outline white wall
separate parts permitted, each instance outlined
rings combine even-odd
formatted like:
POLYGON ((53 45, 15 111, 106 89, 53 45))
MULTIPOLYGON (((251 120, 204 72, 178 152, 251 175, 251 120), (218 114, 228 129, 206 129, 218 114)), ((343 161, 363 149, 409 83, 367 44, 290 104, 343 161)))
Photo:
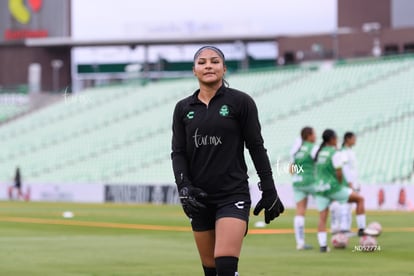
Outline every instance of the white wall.
MULTIPOLYGON (((196 2, 188 0, 167 1, 163 0, 140 1, 132 0, 72 0, 72 36, 77 39, 105 39, 120 38, 124 39, 162 37, 168 37, 179 38, 191 36, 201 37, 235 35, 273 35, 330 32, 336 29, 337 19, 337 0, 331 0, 262 0, 250 1, 228 0, 211 0, 207 2, 196 2)), ((89 63, 124 62, 128 61, 141 62, 144 58, 144 50, 139 47, 133 51, 127 47, 113 47, 109 48, 88 48, 76 49, 73 53, 75 63, 89 63)), ((161 56, 170 60, 191 60, 193 53, 198 46, 189 46, 169 47, 151 47, 149 54, 150 61, 156 61, 161 56)), ((250 45, 248 50, 250 54, 257 58, 277 58, 277 47, 272 43, 258 45, 250 45)), ((228 46, 225 52, 229 59, 236 58, 244 53, 236 46, 228 46)))
POLYGON ((140 1, 132 0, 120 0, 116 1, 110 0, 72 0, 72 35, 76 38, 113 38, 154 37, 165 35, 181 37, 189 35, 202 36, 214 35, 257 34, 268 34, 272 35, 302 33, 323 32, 332 31, 336 28, 337 18, 337 0, 315 0, 311 1, 305 0, 262 0, 250 1, 228 0, 211 0, 204 2, 197 2, 186 0, 167 1, 163 0, 140 1))
POLYGON ((394 28, 410 27, 414 27, 414 1, 410 0, 393 0, 391 6, 391 26, 394 28))

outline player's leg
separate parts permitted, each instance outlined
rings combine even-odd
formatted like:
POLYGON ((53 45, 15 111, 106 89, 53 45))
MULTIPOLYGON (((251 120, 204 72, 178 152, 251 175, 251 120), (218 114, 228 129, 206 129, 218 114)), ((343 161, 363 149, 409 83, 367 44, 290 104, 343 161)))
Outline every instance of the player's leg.
POLYGON ((326 225, 328 217, 329 211, 329 209, 328 208, 324 209, 326 210, 320 211, 319 215, 318 232, 318 240, 320 247, 320 251, 322 252, 326 252, 328 251, 327 240, 327 234, 326 225))
POLYGON ((364 198, 359 194, 355 192, 352 191, 349 195, 348 200, 348 202, 351 202, 356 203, 356 213, 357 215, 361 214, 365 214, 364 198))
POLYGON ((24 194, 24 199, 25 201, 29 201, 30 199, 31 191, 30 187, 27 187, 26 192, 26 194, 24 194))
POLYGON ((351 232, 352 218, 352 203, 341 203, 340 206, 340 220, 339 227, 341 232, 345 233, 349 233, 351 232))
POLYGON ((216 239, 215 250, 214 254, 217 273, 218 276, 233 276, 237 275, 238 267, 238 262, 242 246, 243 239, 246 233, 247 229, 247 221, 238 218, 228 217, 224 217, 218 219, 216 223, 216 239))
POLYGON ((204 209, 196 216, 192 218, 191 222, 193 233, 197 248, 199 253, 205 276, 216 276, 215 260, 214 256, 215 244, 215 229, 216 205, 208 205, 208 208, 204 209))
POLYGON ((329 210, 330 208, 331 218, 331 232, 332 234, 336 233, 340 231, 341 213, 341 208, 340 204, 336 201, 333 201, 330 205, 329 210))
POLYGON ((214 256, 215 242, 215 230, 208 230, 210 231, 193 232, 197 248, 199 253, 203 268, 205 276, 216 276, 215 260, 214 256))
POLYGON ((300 201, 296 203, 296 215, 294 218, 294 226, 295 236, 297 248, 299 250, 304 249, 305 245, 305 236, 304 231, 305 219, 305 215, 307 203, 307 198, 305 197, 300 201))
POLYGON ((318 234, 317 235, 318 240, 320 248, 320 252, 325 252, 329 251, 329 249, 327 245, 327 234, 326 225, 328 217, 329 211, 329 205, 331 200, 328 198, 317 194, 316 198, 317 208, 319 212, 318 234))
POLYGON ((16 197, 19 199, 24 200, 24 196, 22 192, 22 190, 20 186, 18 186, 17 189, 18 196, 16 197))
POLYGON ((294 188, 294 195, 296 203, 296 215, 295 215, 293 224, 294 224, 295 237, 296 241, 296 246, 297 250, 302 250, 311 249, 312 247, 308 245, 305 244, 305 235, 304 231, 305 223, 305 215, 307 207, 308 198, 308 194, 298 188, 294 188))
POLYGON ((366 224, 366 220, 364 202, 364 198, 359 194, 353 191, 352 190, 351 188, 347 187, 342 187, 339 191, 332 195, 333 199, 334 199, 341 203, 349 202, 350 203, 356 203, 356 218, 358 230, 358 235, 361 236, 366 234, 369 235, 375 235, 376 231, 368 233, 366 229, 365 230, 366 224))
POLYGON ((349 196, 348 201, 348 202, 352 202, 356 203, 356 219, 358 230, 358 235, 361 236, 365 234, 366 222, 365 210, 364 203, 364 199, 361 195, 357 193, 352 191, 349 196))
POLYGON ((250 209, 250 196, 246 194, 246 198, 242 198, 238 201, 233 201, 229 203, 221 205, 218 209, 216 215, 216 223, 215 227, 216 231, 216 237, 215 250, 214 254, 217 273, 218 276, 234 276, 238 275, 238 263, 244 237, 247 232, 250 209))
POLYGON ((353 203, 347 203, 348 207, 346 211, 347 211, 347 228, 351 233, 352 225, 352 215, 353 207, 353 203))
POLYGON ((8 192, 9 200, 13 200, 13 194, 14 186, 10 186, 8 189, 8 192))

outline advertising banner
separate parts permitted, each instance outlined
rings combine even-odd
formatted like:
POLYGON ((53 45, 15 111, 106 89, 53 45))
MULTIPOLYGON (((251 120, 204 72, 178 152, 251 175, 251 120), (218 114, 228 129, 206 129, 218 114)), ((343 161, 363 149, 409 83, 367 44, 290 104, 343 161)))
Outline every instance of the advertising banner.
POLYGON ((4 0, 0 2, 0 42, 22 40, 28 38, 41 38, 46 37, 69 36, 70 22, 70 4, 68 0, 4 0))
POLYGON ((109 185, 105 185, 105 202, 130 203, 142 203, 165 204, 175 204, 179 202, 177 189, 176 186, 170 185, 109 185))
MULTIPOLYGON (((17 191, 10 183, 0 183, 0 200, 14 199, 36 201, 101 203, 105 202, 118 203, 143 204, 179 204, 178 192, 175 185, 160 185, 148 184, 144 185, 132 184, 128 185, 118 184, 82 183, 25 183, 22 189, 22 193, 19 197, 17 191)), ((382 184, 373 185, 367 184, 361 186, 360 194, 365 198, 365 206, 367 210, 401 210, 414 211, 414 185, 382 184)), ((278 185, 276 189, 286 208, 295 208, 293 190, 291 185, 278 185)), ((250 192, 253 206, 257 203, 260 198, 261 194, 256 185, 250 185, 250 192)), ((308 201, 308 207, 311 209, 316 209, 315 199, 311 196, 308 201)))
MULTIPOLYGON (((365 208, 368 210, 403 210, 414 211, 414 185, 383 184, 366 184, 361 186, 360 194, 365 198, 365 208)), ((286 208, 295 208, 295 204, 292 185, 278 185, 277 188, 278 193, 286 208)), ((252 185, 250 190, 252 198, 253 206, 257 203, 260 198, 261 193, 255 185, 252 185)), ((316 209, 316 204, 314 198, 310 197, 308 201, 308 208, 312 209, 316 209)))
POLYGON ((15 200, 37 201, 50 202, 65 202, 100 203, 104 202, 104 185, 97 183, 40 183, 24 183, 24 184, 21 190, 21 194, 19 197, 17 189, 12 186, 5 183, 0 183, 0 200, 10 199, 15 200))

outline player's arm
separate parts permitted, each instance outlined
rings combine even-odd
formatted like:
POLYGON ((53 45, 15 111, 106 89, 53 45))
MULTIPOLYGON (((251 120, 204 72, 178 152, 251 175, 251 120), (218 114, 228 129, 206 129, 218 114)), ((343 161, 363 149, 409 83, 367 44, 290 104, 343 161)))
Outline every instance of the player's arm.
POLYGON ((338 168, 337 170, 336 168, 336 176, 337 180, 341 183, 343 179, 342 170, 342 168, 338 168))
POLYGON ((173 134, 172 139, 172 151, 171 155, 172 161, 172 165, 181 203, 185 214, 190 218, 197 214, 201 208, 207 208, 204 204, 200 203, 199 199, 207 197, 207 194, 202 190, 192 185, 191 178, 189 175, 189 166, 186 151, 186 136, 185 127, 182 119, 183 117, 181 108, 179 104, 177 104, 173 115, 173 121, 172 130, 173 134))
POLYGON ((352 188, 351 179, 351 170, 349 164, 349 158, 346 153, 347 152, 342 152, 343 161, 342 172, 344 177, 347 181, 349 186, 352 188))
POLYGON ((295 158, 293 154, 290 159, 289 173, 292 175, 295 173, 295 158))
POLYGON ((348 164, 344 164, 343 170, 343 174, 348 183, 349 187, 356 191, 359 191, 359 186, 357 181, 357 177, 355 176, 355 172, 351 171, 353 170, 349 168, 348 164))
POLYGON ((352 172, 352 170, 349 162, 350 158, 348 155, 349 154, 345 151, 342 151, 343 164, 342 169, 343 178, 345 179, 348 185, 351 189, 354 189, 354 184, 353 186, 354 178, 352 172))
POLYGON ((259 187, 262 192, 262 197, 256 206, 253 214, 258 215, 262 209, 265 209, 265 222, 268 223, 272 220, 280 215, 284 211, 284 207, 278 196, 274 182, 269 158, 266 151, 261 133, 261 128, 258 117, 258 113, 256 105, 253 100, 253 99, 247 96, 241 108, 240 115, 240 119, 244 141, 249 152, 258 175, 260 179, 260 185, 259 187))
POLYGON ((174 173, 175 181, 178 187, 182 184, 183 178, 187 178, 189 181, 189 166, 186 153, 186 136, 184 123, 182 119, 182 109, 180 103, 178 103, 175 108, 173 115, 172 132, 172 151, 171 153, 172 165, 174 173))
POLYGON ((294 165, 296 165, 292 162, 290 165, 290 167, 289 171, 291 175, 293 175, 295 171, 294 165))
POLYGON ((290 163, 289 172, 291 175, 295 174, 295 156, 296 154, 300 149, 303 143, 303 142, 301 137, 297 137, 290 151, 290 163))
POLYGON ((247 150, 248 149, 254 165, 261 182, 262 188, 264 190, 274 190, 274 184, 270 162, 267 153, 266 149, 264 147, 264 142, 261 133, 261 128, 258 117, 258 113, 257 108, 254 102, 250 97, 246 97, 241 109, 240 116, 241 125, 244 139, 247 150))

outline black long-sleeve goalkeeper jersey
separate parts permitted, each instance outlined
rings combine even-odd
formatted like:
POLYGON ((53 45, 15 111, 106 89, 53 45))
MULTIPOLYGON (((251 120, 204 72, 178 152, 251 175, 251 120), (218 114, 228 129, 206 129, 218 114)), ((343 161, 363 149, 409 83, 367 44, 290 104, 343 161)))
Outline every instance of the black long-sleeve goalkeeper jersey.
POLYGON ((258 112, 254 101, 250 96, 240 91, 222 86, 216 93, 207 106, 198 99, 199 89, 192 95, 178 102, 175 108, 173 118, 172 155, 172 164, 177 185, 179 185, 183 176, 189 179, 193 185, 202 189, 208 193, 208 200, 212 202, 219 202, 243 194, 249 196, 247 168, 244 156, 244 145, 248 148, 258 174, 262 183, 262 188, 265 189, 274 184, 269 159, 263 144, 261 133, 261 128, 258 118, 258 112))

